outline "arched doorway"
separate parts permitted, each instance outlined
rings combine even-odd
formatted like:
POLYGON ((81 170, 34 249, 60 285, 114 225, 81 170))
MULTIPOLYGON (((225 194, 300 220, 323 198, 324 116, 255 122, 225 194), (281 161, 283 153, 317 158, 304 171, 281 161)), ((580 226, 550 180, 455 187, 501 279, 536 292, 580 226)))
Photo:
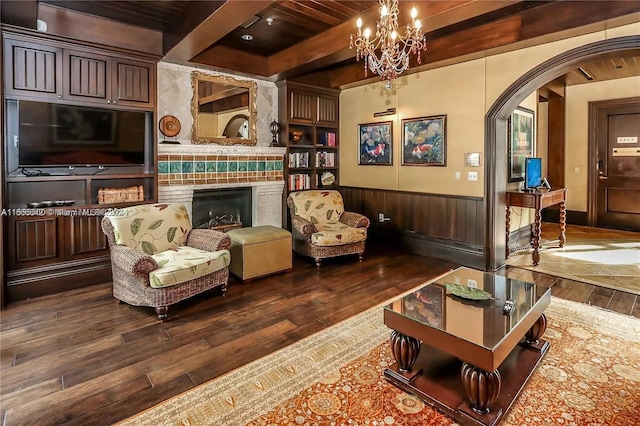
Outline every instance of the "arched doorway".
POLYGON ((485 116, 485 162, 493 167, 485 167, 485 207, 486 217, 484 253, 486 270, 494 270, 504 265, 505 261, 505 202, 507 162, 507 118, 516 107, 529 95, 543 85, 577 67, 580 63, 596 59, 603 55, 640 48, 640 36, 628 36, 599 41, 578 47, 558 55, 544 62, 523 75, 504 91, 493 104, 485 116))

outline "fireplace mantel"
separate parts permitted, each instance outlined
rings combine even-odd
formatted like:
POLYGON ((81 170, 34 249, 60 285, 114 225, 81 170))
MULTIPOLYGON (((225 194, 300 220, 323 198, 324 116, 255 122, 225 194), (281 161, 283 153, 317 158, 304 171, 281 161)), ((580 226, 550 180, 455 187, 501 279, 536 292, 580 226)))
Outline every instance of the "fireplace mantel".
POLYGON ((237 145, 227 146, 212 144, 159 144, 158 149, 158 155, 167 155, 171 154, 176 155, 227 155, 252 156, 278 156, 283 157, 286 151, 286 147, 272 147, 250 146, 237 145))
POLYGON ((244 187, 252 187, 252 226, 265 225, 282 226, 283 192, 284 188, 283 171, 283 158, 287 148, 279 147, 200 145, 181 144, 177 145, 160 144, 158 151, 158 201, 163 202, 177 202, 184 203, 191 215, 194 190, 223 188, 244 187))

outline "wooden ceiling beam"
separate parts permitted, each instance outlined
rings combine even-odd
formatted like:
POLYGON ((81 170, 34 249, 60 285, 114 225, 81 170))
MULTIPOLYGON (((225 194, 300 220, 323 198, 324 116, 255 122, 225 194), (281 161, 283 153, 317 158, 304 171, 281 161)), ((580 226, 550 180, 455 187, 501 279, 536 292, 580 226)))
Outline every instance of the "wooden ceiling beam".
MULTIPOLYGON (((486 56, 486 50, 503 51, 518 42, 530 41, 535 38, 539 43, 552 41, 554 34, 596 23, 604 23, 609 20, 640 12, 640 2, 618 1, 594 1, 589 3, 588 13, 584 12, 585 2, 557 2, 524 11, 517 15, 501 19, 485 25, 461 31, 442 37, 427 40, 428 50, 423 56, 423 66, 410 69, 409 74, 433 67, 433 63, 461 57, 468 58, 486 56), (564 19, 544 19, 545 16, 562 16, 564 19)), ((337 88, 351 85, 365 79, 362 63, 354 63, 328 72, 328 77, 314 77, 331 82, 329 87, 337 88)), ((584 29, 591 32, 595 29, 584 29)))
POLYGON ((38 2, 35 0, 2 0, 2 4, 0 6, 0 23, 33 29, 36 29, 37 21, 38 2))
POLYGON ((275 0, 249 1, 233 1, 229 0, 220 4, 220 2, 191 2, 188 9, 175 20, 176 24, 166 34, 167 40, 164 46, 165 58, 178 61, 188 61, 195 57, 239 26, 272 4, 275 0), (210 9, 210 14, 203 13, 202 7, 210 9))
MULTIPOLYGON (((355 50, 349 48, 349 36, 356 33, 356 17, 337 26, 332 29, 273 55, 268 58, 269 74, 273 77, 280 79, 305 72, 305 68, 311 63, 315 69, 340 62, 355 56, 355 50)), ((400 15, 407 20, 400 22, 399 27, 404 27, 408 22, 410 8, 415 5, 421 15, 426 17, 421 19, 423 26, 431 31, 515 4, 521 0, 497 1, 464 0, 462 1, 413 2, 402 2, 400 15)), ((365 26, 374 26, 379 17, 377 5, 361 15, 365 26)))
POLYGON ((41 2, 38 6, 38 17, 47 23, 47 34, 66 37, 77 40, 81 40, 86 43, 93 43, 150 54, 157 58, 161 57, 162 49, 162 32, 129 24, 47 4, 41 2))
POLYGON ((267 57, 256 55, 223 46, 216 46, 216 47, 208 49, 190 60, 191 62, 203 64, 237 73, 250 74, 266 77, 268 77, 267 70, 267 57))

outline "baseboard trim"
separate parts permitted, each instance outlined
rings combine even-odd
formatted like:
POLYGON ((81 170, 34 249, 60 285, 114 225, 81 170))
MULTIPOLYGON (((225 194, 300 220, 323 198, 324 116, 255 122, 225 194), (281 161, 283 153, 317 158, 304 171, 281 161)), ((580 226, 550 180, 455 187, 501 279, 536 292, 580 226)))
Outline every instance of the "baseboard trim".
POLYGON ((5 290, 6 300, 10 302, 47 295, 107 282, 112 281, 112 272, 110 263, 107 257, 107 261, 95 262, 78 267, 79 266, 65 268, 59 267, 49 271, 43 271, 38 268, 29 268, 24 270, 14 271, 7 274, 7 280, 5 290))
MULTIPOLYGON (((566 210, 566 224, 578 225, 583 226, 588 226, 588 216, 587 212, 578 211, 566 210)), ((542 209, 542 220, 545 222, 560 223, 560 213, 559 209, 550 208, 542 209)))
POLYGON ((411 253, 456 263, 472 268, 484 270, 485 266, 484 251, 481 246, 462 242, 431 237, 415 233, 410 231, 394 230, 388 230, 381 232, 372 232, 369 237, 376 241, 380 241, 387 244, 392 240, 404 250, 411 253))
POLYGON ((516 230, 510 232, 509 237, 509 247, 523 246, 529 244, 532 240, 532 225, 529 225, 516 230))

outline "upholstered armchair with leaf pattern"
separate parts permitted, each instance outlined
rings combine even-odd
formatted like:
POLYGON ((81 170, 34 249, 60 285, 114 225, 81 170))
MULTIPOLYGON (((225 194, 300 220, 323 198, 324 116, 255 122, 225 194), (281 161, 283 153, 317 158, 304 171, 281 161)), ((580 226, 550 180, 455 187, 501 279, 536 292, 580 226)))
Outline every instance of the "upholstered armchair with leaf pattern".
POLYGON ((168 306, 213 288, 220 286, 224 296, 227 288, 230 258, 230 239, 225 233, 206 229, 193 229, 187 210, 183 204, 144 204, 115 210, 102 219, 102 230, 107 236, 110 249, 113 277, 113 294, 116 299, 137 306, 147 306, 155 308, 158 318, 163 321, 167 318, 168 306))
POLYGON ((362 261, 365 249, 365 243, 367 236, 367 229, 370 223, 367 217, 358 213, 345 211, 343 199, 340 193, 335 190, 309 190, 290 193, 286 201, 290 211, 293 241, 293 250, 302 255, 314 258, 316 265, 320 266, 323 259, 333 257, 352 254, 357 254, 360 261, 362 261))

